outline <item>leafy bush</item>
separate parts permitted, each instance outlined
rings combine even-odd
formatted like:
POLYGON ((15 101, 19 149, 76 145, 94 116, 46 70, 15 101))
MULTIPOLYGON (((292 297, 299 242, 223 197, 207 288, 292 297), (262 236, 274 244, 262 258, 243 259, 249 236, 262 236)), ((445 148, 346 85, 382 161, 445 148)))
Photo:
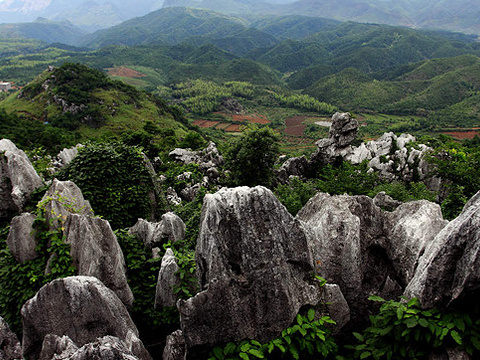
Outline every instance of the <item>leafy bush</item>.
POLYGON ((294 217, 298 212, 315 194, 317 190, 313 181, 312 180, 304 182, 302 182, 299 178, 295 177, 290 180, 288 184, 282 185, 278 185, 275 189, 275 194, 280 201, 287 209, 294 217))
POLYGON ((378 296, 370 296, 370 300, 382 303, 379 313, 370 317, 371 325, 361 333, 353 333, 358 341, 357 345, 349 346, 353 351, 353 358, 366 359, 370 358, 377 359, 426 359, 434 349, 444 346, 460 347, 473 356, 478 357, 480 353, 480 319, 473 319, 469 314, 457 311, 441 311, 437 309, 422 310, 419 303, 418 299, 414 298, 407 302, 386 301, 378 296))
POLYGON ((245 340, 238 343, 231 342, 222 347, 214 347, 208 360, 253 359, 259 358, 264 359, 276 359, 280 358, 291 359, 326 358, 336 353, 338 349, 331 334, 331 330, 328 326, 336 323, 327 316, 323 316, 317 319, 316 318, 314 309, 309 309, 306 315, 298 314, 294 324, 282 332, 281 336, 263 344, 255 340, 245 340))
POLYGON ((142 154, 140 149, 117 142, 97 144, 92 143, 79 150, 78 156, 58 175, 59 179, 73 181, 80 187, 85 198, 89 200, 95 212, 109 220, 113 228, 120 228, 134 225, 138 218, 151 218, 152 205, 148 194, 154 191, 153 181, 145 166, 142 154))

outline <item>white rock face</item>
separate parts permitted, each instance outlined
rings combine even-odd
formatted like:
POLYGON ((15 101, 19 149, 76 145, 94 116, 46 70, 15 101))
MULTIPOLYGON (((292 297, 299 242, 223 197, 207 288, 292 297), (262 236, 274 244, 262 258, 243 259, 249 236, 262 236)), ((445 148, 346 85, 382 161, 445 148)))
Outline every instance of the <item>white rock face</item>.
POLYGON ((0 217, 6 217, 13 213, 22 211, 25 204, 32 192, 43 184, 42 180, 33 167, 26 154, 15 146, 9 139, 1 139, 0 144, 0 217))
POLYGON ((57 161, 54 165, 56 166, 54 167, 62 168, 68 165, 78 154, 79 149, 80 149, 85 146, 81 144, 77 144, 75 147, 63 149, 57 156, 57 161))
POLYGON ((133 302, 133 295, 127 283, 125 262, 123 254, 115 236, 108 222, 102 219, 84 215, 70 214, 65 224, 65 234, 66 242, 71 246, 70 253, 78 275, 93 276, 99 279, 109 288, 115 292, 125 305, 131 306, 133 302))
POLYGON ((139 218, 137 222, 133 227, 129 229, 129 234, 138 236, 144 243, 147 248, 152 248, 155 246, 169 241, 173 242, 184 239, 186 227, 182 219, 170 211, 169 213, 163 214, 160 222, 154 223, 139 218))
POLYGON ((424 254, 420 259, 413 278, 408 285, 404 294, 409 297, 418 297, 424 307, 443 306, 456 302, 473 303, 479 301, 476 295, 480 289, 480 191, 466 204, 462 213, 439 232, 426 248, 424 254))
POLYGON ((162 257, 161 267, 159 271, 156 288, 155 304, 155 308, 160 308, 170 306, 175 306, 177 300, 177 296, 174 292, 174 287, 180 285, 180 278, 176 273, 179 269, 177 262, 172 249, 168 248, 163 258, 162 257))
POLYGON ((139 339, 137 330, 124 305, 120 299, 98 279, 93 277, 77 276, 55 280, 42 287, 34 297, 25 303, 22 309, 23 331, 23 355, 27 360, 39 358, 44 340, 47 335, 68 336, 77 347, 94 342, 98 339, 108 335, 118 337, 138 359, 150 359, 150 356, 139 339))

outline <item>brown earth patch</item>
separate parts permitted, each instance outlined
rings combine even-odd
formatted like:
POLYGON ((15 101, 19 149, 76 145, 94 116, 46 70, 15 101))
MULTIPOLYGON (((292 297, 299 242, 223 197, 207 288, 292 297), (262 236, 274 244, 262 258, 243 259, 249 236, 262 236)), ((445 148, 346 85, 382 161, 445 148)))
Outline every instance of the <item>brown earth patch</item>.
POLYGON ((476 135, 480 136, 479 132, 472 130, 468 130, 470 131, 459 131, 443 132, 443 134, 452 136, 453 137, 460 140, 469 139, 473 139, 476 135))
POLYGON ((230 132, 241 132, 241 125, 236 124, 233 124, 229 125, 226 129, 225 127, 225 131, 230 132))
POLYGON ((214 121, 198 119, 193 122, 193 125, 197 126, 201 128, 208 128, 215 127, 215 126, 220 123, 218 121, 214 121))
POLYGON ((269 124, 270 122, 267 118, 267 117, 263 115, 253 114, 249 115, 229 114, 224 113, 220 112, 218 112, 214 114, 219 114, 225 117, 237 122, 243 122, 261 124, 269 124))
POLYGON ((306 127, 305 123, 304 125, 304 120, 308 118, 305 116, 292 116, 294 117, 287 118, 285 121, 285 129, 284 133, 289 136, 302 136, 306 127))
POLYGON ((108 75, 113 76, 123 77, 132 78, 137 78, 146 77, 147 75, 137 71, 130 68, 121 66, 122 67, 109 68, 108 71, 108 75))

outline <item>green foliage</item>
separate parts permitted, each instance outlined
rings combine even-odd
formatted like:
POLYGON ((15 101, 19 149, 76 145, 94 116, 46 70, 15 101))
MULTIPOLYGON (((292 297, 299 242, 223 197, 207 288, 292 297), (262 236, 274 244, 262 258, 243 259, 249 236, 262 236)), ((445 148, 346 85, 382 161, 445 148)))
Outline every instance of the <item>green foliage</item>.
POLYGON ((204 138, 197 132, 193 131, 189 131, 182 141, 180 142, 179 147, 184 148, 189 148, 193 150, 200 150, 204 148, 207 144, 204 138))
POLYGON ((336 323, 327 316, 322 316, 317 318, 314 309, 309 309, 306 315, 298 314, 294 324, 282 332, 281 336, 263 344, 255 340, 246 340, 236 343, 231 342, 222 347, 214 347, 210 355, 210 360, 253 359, 304 359, 311 358, 324 359, 334 355, 337 351, 337 347, 332 336, 330 327, 336 323))
POLYGON ((232 185, 242 185, 251 186, 260 185, 269 186, 271 182, 273 174, 273 166, 279 154, 278 135, 271 129, 267 127, 259 128, 255 127, 251 127, 244 130, 242 136, 232 141, 225 154, 227 167, 232 172, 231 181, 232 185))
POLYGON ((386 301, 377 296, 370 296, 370 300, 382 303, 379 313, 370 317, 371 325, 362 332, 353 334, 358 341, 357 345, 349 346, 353 351, 353 357, 357 359, 365 359, 369 358, 378 359, 427 359, 433 350, 443 346, 460 347, 472 356, 476 357, 480 355, 480 320, 472 318, 468 313, 457 311, 441 311, 437 309, 422 310, 419 303, 418 299, 414 298, 408 301, 386 301))
MULTIPOLYGON (((59 278, 75 275, 76 271, 70 255, 70 245, 65 243, 62 226, 66 219, 59 215, 51 214, 50 221, 45 218, 45 205, 54 198, 48 198, 37 205, 36 216, 33 227, 37 245, 35 250, 38 255, 36 259, 22 263, 18 263, 10 252, 6 244, 6 237, 8 233, 9 227, 1 229, 0 234, 0 314, 17 334, 21 333, 22 325, 20 311, 24 303, 35 295, 38 290, 49 281, 59 278)), ((65 200, 55 196, 55 200, 65 204, 65 200)))
POLYGON ((304 95, 296 94, 286 96, 281 94, 273 93, 272 95, 274 99, 280 103, 280 105, 299 109, 303 110, 316 112, 322 114, 330 115, 337 111, 338 108, 330 104, 323 102, 321 102, 314 98, 308 95, 304 95))
POLYGON ((101 215, 109 221, 113 228, 121 228, 125 226, 132 226, 140 218, 150 218, 153 205, 149 198, 149 193, 154 191, 153 181, 144 164, 143 157, 140 149, 117 142, 96 144, 92 142, 80 150, 78 156, 65 168, 58 175, 59 179, 74 181, 81 189, 85 198, 89 200, 97 215, 101 215))
POLYGON ((295 178, 290 179, 288 184, 283 185, 279 185, 275 188, 274 192, 277 197, 280 201, 294 217, 302 207, 314 196, 317 191, 315 186, 315 182, 311 180, 303 182, 297 177, 293 177, 295 178))
POLYGON ((436 195, 433 191, 428 190, 425 184, 421 182, 412 182, 404 183, 400 181, 394 181, 390 183, 385 182, 375 187, 369 194, 369 196, 373 197, 380 192, 383 191, 388 195, 397 200, 404 202, 424 199, 432 202, 436 202, 436 195))
POLYGON ((175 274, 180 278, 180 285, 173 288, 173 290, 179 299, 187 299, 194 296, 198 291, 198 283, 195 271, 196 273, 195 251, 190 247, 188 242, 182 241, 176 241, 178 242, 164 244, 164 249, 171 248, 176 259, 179 269, 175 274))

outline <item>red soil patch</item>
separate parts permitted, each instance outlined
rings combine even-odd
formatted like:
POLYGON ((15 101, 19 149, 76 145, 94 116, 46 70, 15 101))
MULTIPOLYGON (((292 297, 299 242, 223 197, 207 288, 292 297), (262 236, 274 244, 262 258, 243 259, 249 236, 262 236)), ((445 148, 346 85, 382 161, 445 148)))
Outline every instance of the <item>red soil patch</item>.
POLYGON ((285 134, 291 136, 302 136, 306 126, 303 122, 308 117, 304 116, 296 116, 288 118, 285 121, 285 134))
POLYGON ((114 76, 132 78, 139 78, 148 76, 144 74, 135 70, 131 69, 130 68, 121 66, 122 67, 110 68, 108 69, 108 73, 110 76, 114 76))
POLYGON ((231 124, 229 123, 219 123, 216 127, 216 129, 224 129, 228 128, 231 124))
POLYGON ((215 126, 220 123, 218 121, 214 121, 198 119, 194 121, 193 125, 198 126, 201 128, 208 128, 215 127, 215 126))
POLYGON ((225 131, 230 132, 241 132, 241 125, 236 124, 233 124, 229 125, 226 129, 225 127, 225 131))
POLYGON ((469 139, 473 139, 476 135, 480 136, 480 133, 477 132, 473 130, 469 130, 471 131, 459 131, 443 132, 443 134, 452 136, 453 137, 460 140, 469 139))
POLYGON ((268 124, 271 122, 265 117, 267 116, 255 114, 247 115, 227 114, 218 112, 214 114, 219 114, 225 116, 225 117, 237 122, 246 122, 260 124, 268 124))

